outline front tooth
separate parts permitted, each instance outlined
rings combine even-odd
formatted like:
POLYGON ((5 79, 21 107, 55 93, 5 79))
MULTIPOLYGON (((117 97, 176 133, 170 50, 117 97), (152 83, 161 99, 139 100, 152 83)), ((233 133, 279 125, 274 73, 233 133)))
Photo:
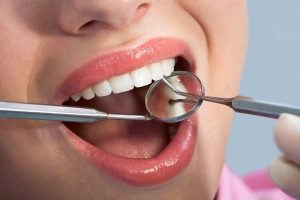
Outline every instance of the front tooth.
POLYGON ((149 71, 151 74, 153 80, 155 81, 159 80, 163 78, 163 74, 162 67, 161 63, 157 62, 157 63, 150 64, 148 67, 149 71))
POLYGON ((115 93, 119 93, 128 91, 133 89, 134 87, 132 80, 129 74, 127 74, 129 73, 114 77, 113 76, 110 80, 109 78, 109 82, 111 86, 113 92, 115 93))
POLYGON ((93 87, 93 90, 98 97, 106 96, 111 94, 112 90, 112 89, 109 82, 106 80, 102 82, 97 84, 93 87))
POLYGON ((152 78, 150 73, 147 67, 146 66, 135 70, 131 72, 131 76, 133 83, 135 87, 142 87, 148 85, 152 82, 152 78))
POLYGON ((172 75, 170 74, 174 71, 175 63, 175 59, 166 59, 168 60, 161 61, 162 69, 164 77, 165 76, 167 76, 172 75))
POLYGON ((88 89, 83 90, 81 94, 81 95, 84 99, 89 100, 95 97, 95 93, 94 92, 91 88, 86 88, 88 89))

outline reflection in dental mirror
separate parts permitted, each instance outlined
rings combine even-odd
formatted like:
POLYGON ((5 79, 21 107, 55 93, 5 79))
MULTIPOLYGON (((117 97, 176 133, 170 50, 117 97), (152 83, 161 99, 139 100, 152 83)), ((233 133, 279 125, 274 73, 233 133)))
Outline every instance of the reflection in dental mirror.
POLYGON ((187 118, 196 111, 201 104, 202 104, 202 100, 199 100, 198 96, 204 96, 204 89, 198 77, 191 73, 182 71, 175 71, 171 75, 153 83, 146 94, 145 101, 146 108, 151 118, 161 121, 169 123, 179 122, 187 118))
POLYGON ((285 105, 272 102, 260 101, 254 100, 253 98, 244 96, 238 96, 230 98, 225 98, 205 96, 204 88, 199 78, 195 75, 189 72, 180 71, 176 71, 169 76, 153 83, 147 92, 145 100, 146 108, 151 118, 157 120, 168 123, 178 122, 186 119, 196 112, 202 103, 206 101, 224 105, 230 107, 235 111, 241 113, 277 119, 282 113, 287 113, 300 116, 300 107, 293 107, 289 105, 285 105))

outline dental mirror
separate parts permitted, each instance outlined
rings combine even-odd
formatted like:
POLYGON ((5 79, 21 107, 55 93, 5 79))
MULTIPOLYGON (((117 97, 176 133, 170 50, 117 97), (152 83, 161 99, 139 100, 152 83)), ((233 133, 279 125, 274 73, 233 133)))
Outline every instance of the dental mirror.
POLYGON ((184 71, 175 71, 169 76, 157 81, 152 84, 146 94, 145 101, 145 105, 148 113, 144 115, 136 115, 116 114, 106 113, 92 108, 88 108, 64 106, 46 105, 15 102, 8 102, 0 101, 0 117, 5 118, 14 118, 25 119, 44 120, 85 123, 111 119, 118 120, 131 120, 148 121, 152 119, 167 123, 173 123, 188 119, 191 115, 197 111, 204 101, 207 101, 227 106, 231 108, 236 112, 278 119, 281 113, 288 113, 300 116, 300 108, 294 107, 288 105, 278 104, 271 102, 258 101, 248 97, 242 96, 238 96, 231 98, 222 98, 205 96, 204 86, 198 77, 192 73, 184 71))
POLYGON ((150 117, 156 120, 168 123, 173 123, 181 121, 188 118, 200 107, 203 101, 196 97, 200 96, 204 96, 204 88, 199 78, 195 75, 191 73, 183 71, 176 71, 169 76, 162 79, 153 83, 148 90, 145 99, 145 105, 150 117))
POLYGON ((146 109, 152 119, 168 123, 178 122, 188 118, 197 111, 204 101, 207 101, 227 106, 240 113, 248 114, 265 117, 274 118, 274 119, 279 118, 280 114, 285 113, 293 114, 299 116, 300 116, 300 108, 293 107, 288 105, 278 104, 272 102, 258 101, 246 96, 238 96, 231 98, 222 98, 205 96, 204 86, 198 77, 192 73, 184 71, 175 71, 169 76, 155 82, 151 85, 146 95, 145 101, 146 109))

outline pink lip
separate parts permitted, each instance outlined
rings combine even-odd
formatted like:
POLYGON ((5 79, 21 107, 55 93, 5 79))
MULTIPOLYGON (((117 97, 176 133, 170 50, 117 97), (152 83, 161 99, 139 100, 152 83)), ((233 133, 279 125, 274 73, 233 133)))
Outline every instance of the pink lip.
MULTIPOLYGON (((79 137, 65 126, 61 124, 62 133, 65 134, 71 143, 77 150, 100 170, 115 180, 120 181, 133 186, 144 187, 159 185, 167 182, 179 175, 186 167, 189 163, 192 157, 195 148, 197 127, 196 118, 191 119, 181 122, 175 136, 164 150, 158 155, 153 158, 145 159, 138 159, 122 157, 108 153, 90 144, 79 137)), ((57 102, 61 102, 71 95, 89 86, 113 76, 119 75, 133 70, 137 68, 156 61, 181 55, 188 59, 191 63, 187 46, 181 41, 175 39, 165 38, 152 39, 141 45, 129 50, 124 50, 99 57, 81 66, 68 76, 58 91, 57 102)))
POLYGON ((163 184, 173 179, 183 171, 189 163, 192 157, 195 147, 196 136, 197 128, 196 119, 194 118, 181 122, 181 123, 175 136, 165 149, 160 154, 153 158, 147 159, 138 159, 122 157, 108 153, 92 145, 83 140, 65 126, 62 126, 62 132, 67 135, 74 147, 84 156, 89 160, 101 171, 105 172, 106 174, 114 179, 136 187, 149 187, 163 184))
POLYGON ((82 65, 76 69, 66 78, 61 87, 56 95, 56 102, 62 102, 68 99, 72 95, 79 92, 88 87, 104 80, 108 78, 126 73, 134 70, 138 68, 154 62, 169 58, 172 58, 180 55, 188 59, 192 67, 192 59, 190 59, 190 54, 187 45, 183 41, 171 38, 155 38, 157 39, 152 39, 136 47, 130 49, 122 50, 98 57, 82 65))

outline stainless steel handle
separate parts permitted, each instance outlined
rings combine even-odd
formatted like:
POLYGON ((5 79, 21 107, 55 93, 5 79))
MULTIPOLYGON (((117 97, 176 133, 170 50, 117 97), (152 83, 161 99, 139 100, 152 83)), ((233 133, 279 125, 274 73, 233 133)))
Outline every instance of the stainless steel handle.
POLYGON ((260 101, 255 100, 249 97, 240 96, 236 96, 232 101, 232 105, 231 106, 236 112, 255 115, 267 117, 276 119, 279 118, 280 114, 285 113, 287 113, 295 115, 300 116, 300 108, 282 104, 278 104, 270 102, 260 101))
POLYGON ((11 118, 29 119, 44 120, 58 121, 73 122, 95 122, 101 120, 110 119, 133 120, 150 120, 151 118, 147 116, 139 115, 131 115, 109 114, 97 110, 95 109, 85 108, 62 106, 46 105, 36 104, 32 104, 12 102, 0 102, 0 117, 11 118))

